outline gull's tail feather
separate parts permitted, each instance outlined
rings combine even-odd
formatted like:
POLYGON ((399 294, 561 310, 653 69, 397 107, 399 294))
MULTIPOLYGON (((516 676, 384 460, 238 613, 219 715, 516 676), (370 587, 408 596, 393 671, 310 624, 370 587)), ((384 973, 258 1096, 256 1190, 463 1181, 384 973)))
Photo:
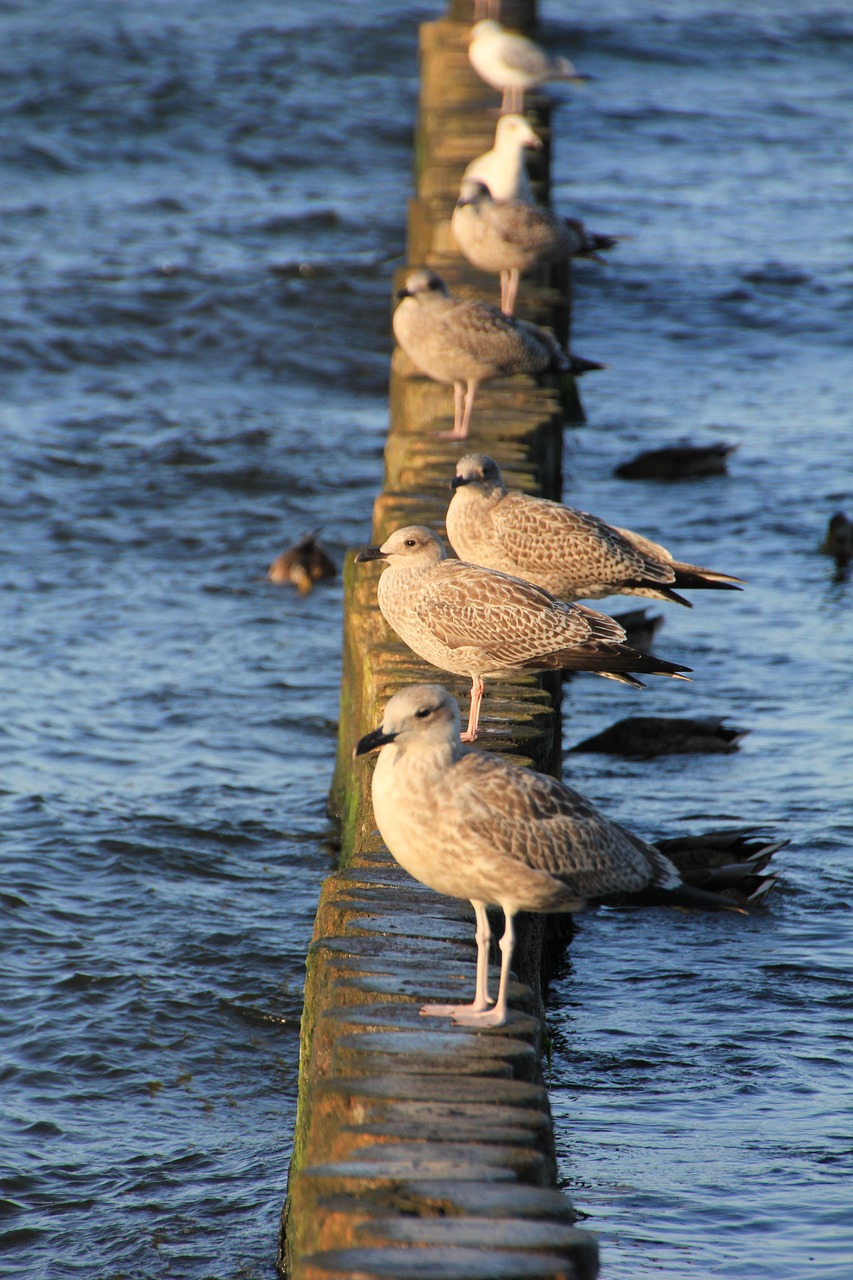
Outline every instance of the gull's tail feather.
POLYGON ((581 222, 575 219, 565 219, 567 225, 576 232, 580 240, 580 247, 573 256, 592 259, 598 262, 606 261, 599 254, 614 248, 619 242, 620 237, 587 231, 581 222))
POLYGON ((607 365, 603 363, 591 360, 569 353, 565 358, 567 364, 559 371, 569 373, 574 377, 578 377, 587 372, 606 369, 607 365))
POLYGON ((701 567, 681 562, 674 562, 672 566, 675 573, 675 585, 684 588, 694 588, 740 590, 744 584, 744 580, 735 576, 708 570, 701 567))
POLYGON ((632 673, 659 675, 685 680, 690 678, 681 673, 692 671, 689 667, 636 651, 625 645, 605 644, 573 647, 532 658, 522 665, 531 669, 549 669, 573 671, 586 671, 640 688, 645 687, 632 673))

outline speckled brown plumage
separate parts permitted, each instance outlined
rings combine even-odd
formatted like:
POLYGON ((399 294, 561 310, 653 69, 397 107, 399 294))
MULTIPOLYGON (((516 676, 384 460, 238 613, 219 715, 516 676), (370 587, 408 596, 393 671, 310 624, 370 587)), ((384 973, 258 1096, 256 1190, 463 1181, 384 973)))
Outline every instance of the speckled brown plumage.
POLYGON ((689 604, 674 588, 738 589, 739 579, 677 560, 663 547, 640 534, 611 525, 589 513, 524 494, 507 492, 497 462, 484 454, 468 454, 457 463, 454 493, 447 514, 447 535, 455 551, 467 561, 524 578, 566 600, 595 599, 614 594, 626 594, 689 604))
POLYGON ((475 737, 483 678, 534 670, 561 669, 586 670, 636 687, 640 683, 630 672, 670 675, 689 669, 637 652, 624 643, 624 630, 608 616, 587 607, 563 603, 536 585, 482 567, 447 559, 441 541, 429 528, 411 525, 393 533, 381 547, 362 550, 356 560, 384 559, 388 564, 379 581, 378 598, 381 611, 391 627, 417 654, 441 669, 472 677, 472 712, 467 733, 475 737))
POLYGON ((617 241, 612 237, 587 232, 580 221, 562 218, 549 209, 525 199, 495 200, 483 181, 464 180, 451 220, 451 228, 462 253, 477 269, 501 274, 501 309, 505 314, 512 315, 520 276, 544 264, 574 257, 598 257, 599 252, 612 247, 617 241))
POLYGON ((454 386, 454 438, 464 438, 468 432, 476 390, 482 381, 519 374, 537 374, 552 370, 556 372, 582 372, 582 366, 597 368, 596 362, 576 361, 561 348, 554 335, 538 326, 509 317, 487 302, 451 296, 441 278, 431 271, 419 270, 410 273, 393 316, 393 330, 398 343, 419 369, 436 381, 454 386))
POLYGON ((475 1001, 469 1006, 424 1006, 422 1013, 442 1013, 479 1025, 499 1025, 506 1020, 506 995, 513 943, 512 919, 518 911, 554 912, 575 911, 591 899, 656 891, 663 901, 716 908, 728 906, 719 899, 686 888, 672 863, 655 848, 604 816, 585 798, 552 777, 521 768, 488 753, 462 751, 458 707, 441 685, 413 685, 398 692, 388 703, 381 727, 358 742, 356 755, 382 748, 372 783, 374 813, 383 839, 398 862, 422 883, 445 895, 472 900, 478 920, 478 971, 475 1001), (507 921, 502 948, 501 986, 494 1009, 489 1008, 486 978, 488 934, 485 905, 501 906, 507 921))

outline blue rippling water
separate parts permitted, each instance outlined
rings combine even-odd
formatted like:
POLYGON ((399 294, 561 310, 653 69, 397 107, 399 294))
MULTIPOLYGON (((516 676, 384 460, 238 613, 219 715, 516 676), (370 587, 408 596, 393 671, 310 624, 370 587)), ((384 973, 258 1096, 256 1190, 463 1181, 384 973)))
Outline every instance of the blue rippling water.
POLYGON ((641 709, 607 687, 573 685, 567 696, 567 737, 576 742, 633 710, 724 715, 751 731, 737 756, 666 757, 645 763, 571 755, 571 780, 611 813, 646 836, 745 823, 768 823, 792 845, 777 855, 784 887, 748 920, 605 912, 582 918, 563 973, 551 990, 552 1090, 562 1176, 573 1199, 600 1235, 606 1280, 647 1276, 841 1280, 853 1270, 851 1071, 853 752, 851 583, 816 551, 832 512, 853 507, 850 212, 853 97, 845 69, 853 49, 853 23, 847 9, 829 4, 712 6, 680 0, 645 8, 607 0, 579 25, 555 29, 595 79, 582 101, 568 99, 558 113, 555 197, 599 230, 628 234, 605 270, 577 269, 574 348, 611 364, 583 389, 590 427, 570 442, 566 490, 572 501, 749 581, 743 595, 696 599, 692 612, 669 607, 656 650, 695 668, 693 685, 650 690, 641 709), (612 477, 613 464, 646 447, 685 439, 736 444, 727 476, 684 485, 625 482, 612 477))
MULTIPOLYGON (((365 540, 385 436, 390 274, 402 254, 416 91, 416 23, 435 14, 427 5, 202 0, 0 4, 0 379, 4 463, 0 477, 2 909, 2 1270, 27 1277, 272 1277, 293 1118, 303 962, 320 881, 333 855, 324 806, 334 751, 339 669, 340 585, 330 582, 304 600, 263 580, 267 563, 293 537, 319 525, 333 555, 365 540)), ((692 687, 649 690, 641 709, 724 714, 752 729, 739 756, 635 764, 572 757, 572 779, 612 813, 645 833, 768 817, 793 845, 781 856, 786 885, 766 911, 742 922, 603 913, 584 919, 552 1000, 553 1094, 563 1178, 603 1243, 604 1276, 847 1277, 853 1246, 844 1196, 850 1169, 850 588, 815 551, 830 513, 850 505, 850 19, 843 5, 658 0, 641 13, 628 0, 605 0, 592 12, 542 6, 551 39, 597 77, 581 95, 557 90, 555 201, 594 228, 628 235, 606 266, 576 271, 575 348, 610 365, 583 389, 589 425, 568 440, 566 497, 750 582, 744 595, 668 611, 658 650, 697 669, 692 687), (684 486, 626 485, 611 468, 639 448, 687 435, 737 443, 729 479, 684 486)), ((587 679, 567 693, 567 738, 573 742, 639 705, 587 679)))
POLYGON ((0 762, 4 863, 2 894, 2 1141, 0 1271, 26 1277, 273 1276, 294 1116, 302 976, 319 884, 333 856, 325 805, 335 746, 340 646, 340 585, 330 582, 305 601, 265 581, 266 565, 292 539, 317 525, 335 559, 364 536, 385 440, 390 268, 402 252, 415 94, 417 8, 338 6, 336 23, 313 5, 271 3, 53 3, 0 5, 0 241, 5 269, 0 287, 2 691, 0 762))

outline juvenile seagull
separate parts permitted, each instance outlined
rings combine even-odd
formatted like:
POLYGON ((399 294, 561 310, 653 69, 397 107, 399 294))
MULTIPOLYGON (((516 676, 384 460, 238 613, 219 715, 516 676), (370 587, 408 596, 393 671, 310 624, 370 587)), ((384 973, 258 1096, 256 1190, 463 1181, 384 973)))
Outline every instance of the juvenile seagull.
POLYGON ((488 187, 495 199, 530 199, 531 191, 523 154, 526 148, 541 150, 542 142, 525 118, 517 114, 508 114, 498 117, 493 148, 470 162, 464 172, 462 181, 471 180, 480 181, 488 187))
POLYGON ((387 622, 415 653, 445 671, 470 676, 472 683, 469 722, 463 741, 476 740, 485 677, 547 670, 583 670, 636 687, 644 687, 630 672, 666 675, 680 679, 689 668, 637 652, 625 644, 625 631, 608 616, 586 607, 563 602, 533 584, 482 567, 447 558, 441 540, 426 526, 407 526, 396 531, 380 547, 367 547, 355 556, 357 564, 379 559, 388 563, 378 583, 378 605, 387 622))
POLYGON ((589 801, 554 778, 525 769, 485 752, 462 750, 459 711, 455 701, 441 684, 418 684, 402 689, 388 701, 381 727, 361 738, 355 749, 356 757, 382 748, 372 781, 373 808, 379 830, 392 855, 414 878, 443 895, 470 900, 476 914, 477 970, 474 1002, 468 1005, 425 1005, 421 1014, 453 1017, 456 1022, 480 1027, 501 1026, 508 1020, 507 993, 514 943, 514 916, 520 911, 553 913, 579 911, 588 901, 614 895, 642 896, 673 905, 739 910, 731 901, 686 885, 674 864, 657 849, 598 812, 589 801), (488 995, 488 905, 499 906, 505 914, 499 991, 493 1008, 488 995))
POLYGON ((577 375, 604 366, 566 353, 552 333, 535 325, 503 315, 497 307, 477 299, 464 299, 451 295, 441 278, 431 270, 419 269, 408 274, 405 287, 397 295, 401 301, 393 315, 393 330, 397 341, 414 363, 430 378, 454 387, 454 427, 450 438, 467 438, 476 391, 482 381, 524 373, 533 375, 550 371, 577 375))
POLYGON ((665 548, 634 532, 613 526, 589 513, 521 493, 508 493, 497 462, 484 454, 469 454, 459 460, 451 487, 454 491, 446 517, 447 536, 455 552, 466 560, 537 584, 563 600, 594 599, 616 594, 634 595, 692 606, 675 588, 740 589, 741 579, 675 560, 665 548))
POLYGON ((577 83, 586 82, 590 77, 579 73, 567 58, 548 53, 532 40, 522 35, 509 32, 493 19, 485 19, 475 23, 470 32, 468 52, 470 61, 477 74, 491 86, 503 91, 502 112, 520 112, 523 107, 524 92, 552 80, 562 80, 577 83))
POLYGON ((495 200, 485 182, 464 178, 451 221, 451 228, 462 253, 477 269, 501 274, 501 311, 512 316, 521 274, 544 264, 574 257, 585 257, 601 261, 600 252, 611 248, 618 242, 615 237, 587 232, 579 220, 562 218, 546 207, 521 199, 495 200))

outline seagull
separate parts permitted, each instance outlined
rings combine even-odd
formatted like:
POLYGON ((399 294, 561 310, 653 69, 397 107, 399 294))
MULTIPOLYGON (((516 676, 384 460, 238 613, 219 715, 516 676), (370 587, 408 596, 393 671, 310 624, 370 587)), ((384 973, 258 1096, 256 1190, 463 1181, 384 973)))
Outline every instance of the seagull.
POLYGON ((565 600, 596 599, 617 594, 641 596, 692 606, 675 588, 741 590, 742 579, 676 560, 664 547, 635 532, 613 526, 590 513, 522 493, 508 493, 498 464, 489 456, 477 453, 459 459, 451 486, 454 492, 446 516, 447 536, 455 552, 467 561, 530 581, 565 600))
POLYGON ((546 670, 585 670, 633 687, 644 687, 630 672, 666 675, 681 680, 690 668, 635 651, 624 643, 625 631, 608 616, 584 606, 565 603, 539 587, 506 574, 447 558, 442 541, 425 526, 409 526, 396 530, 382 545, 365 548, 354 557, 357 564, 381 559, 387 563, 378 583, 378 603, 385 620, 415 653, 446 672, 470 676, 472 682, 469 721, 463 741, 476 740, 485 678, 546 670))
POLYGON ((545 264, 574 257, 586 257, 601 262, 600 252, 611 248, 618 242, 615 237, 587 232, 580 220, 562 218, 549 209, 525 199, 495 200, 485 182, 463 178, 459 198, 451 219, 451 229, 462 252, 471 264, 484 271, 499 273, 501 282, 501 311, 512 316, 520 275, 545 264))
POLYGON ((405 287, 396 294, 400 302, 393 315, 393 333, 404 351, 427 377, 454 386, 454 426, 449 438, 467 438, 476 391, 482 381, 519 374, 536 374, 551 371, 576 375, 605 366, 565 352, 552 333, 535 325, 506 316, 495 306, 477 299, 464 299, 451 295, 443 280, 431 270, 419 269, 408 274, 405 287))
POLYGON ((517 114, 506 114, 498 117, 493 148, 470 162, 464 172, 462 181, 479 181, 487 185, 495 199, 529 199, 532 195, 523 156, 524 150, 528 148, 541 150, 543 143, 524 116, 517 114))
POLYGON ((643 896, 663 904, 742 912, 732 901, 685 884, 675 865, 660 851, 597 811, 590 802, 555 778, 520 767, 487 752, 462 750, 458 705, 445 688, 437 684, 415 684, 402 689, 388 701, 381 726, 360 739, 355 749, 356 757, 381 749, 371 785, 374 814, 382 837, 395 860, 416 879, 442 895, 470 900, 476 915, 477 963, 475 997, 470 1005, 425 1005, 420 1014, 452 1017, 455 1022, 476 1027, 500 1027, 508 1021, 507 994, 514 944, 514 918, 519 911, 554 913, 579 911, 587 902, 617 895, 643 896), (501 907, 507 923, 500 942, 501 968, 497 999, 493 1005, 488 994, 488 952, 490 936, 486 907, 501 907))
POLYGON ((498 22, 491 19, 484 19, 475 23, 470 31, 468 52, 470 62, 477 74, 491 86, 503 91, 502 108, 503 112, 520 112, 523 107, 524 92, 552 80, 562 80, 577 83, 581 83, 591 78, 578 72, 567 58, 548 53, 528 37, 506 31, 498 22))

